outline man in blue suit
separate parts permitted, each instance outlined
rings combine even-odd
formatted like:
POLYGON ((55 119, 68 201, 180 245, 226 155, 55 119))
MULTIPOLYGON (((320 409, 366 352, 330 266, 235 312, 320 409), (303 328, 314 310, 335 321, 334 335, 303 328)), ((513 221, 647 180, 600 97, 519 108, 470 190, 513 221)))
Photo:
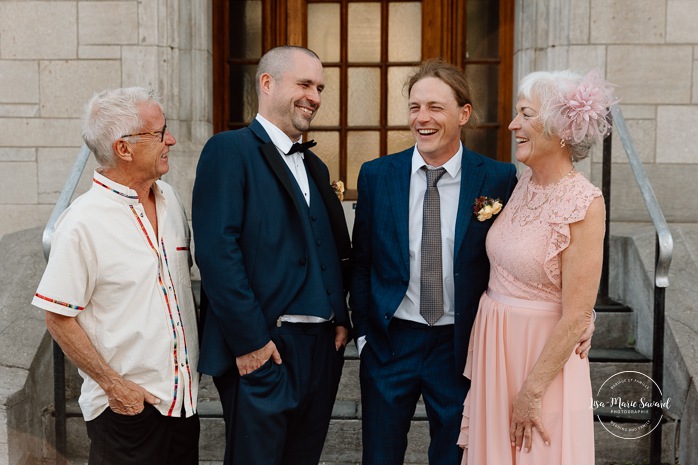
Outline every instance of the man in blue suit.
POLYGON ((348 271, 350 242, 342 207, 330 184, 328 169, 319 158, 298 143, 319 108, 324 85, 322 64, 315 53, 305 48, 285 46, 272 49, 261 58, 256 77, 259 113, 248 128, 216 134, 206 144, 199 160, 193 194, 192 214, 196 260, 202 274, 202 331, 199 371, 212 375, 221 398, 226 428, 225 465, 317 464, 321 454, 342 369, 344 347, 348 341, 350 324, 345 301, 344 277, 348 271))
POLYGON ((486 288, 489 275, 489 264, 485 250, 485 237, 495 217, 480 222, 472 210, 476 201, 481 195, 506 203, 516 183, 516 171, 512 164, 498 162, 469 150, 461 144, 460 135, 471 115, 471 92, 462 70, 440 61, 426 61, 408 81, 409 103, 409 124, 417 145, 407 150, 365 163, 359 174, 355 222, 352 239, 354 275, 351 286, 350 303, 361 362, 360 371, 362 406, 363 465, 402 465, 407 445, 407 434, 420 394, 424 400, 430 427, 429 463, 433 465, 459 465, 462 453, 456 444, 459 431, 463 401, 470 385, 463 373, 470 333, 481 295, 486 288), (425 239, 436 234, 436 240, 425 239))

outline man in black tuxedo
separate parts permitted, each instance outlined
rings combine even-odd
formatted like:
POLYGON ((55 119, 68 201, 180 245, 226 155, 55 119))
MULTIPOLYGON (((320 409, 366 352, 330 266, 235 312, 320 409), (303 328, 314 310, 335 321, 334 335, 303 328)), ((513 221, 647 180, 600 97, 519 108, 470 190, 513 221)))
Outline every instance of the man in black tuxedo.
POLYGON ((323 447, 343 365, 343 352, 349 338, 350 325, 345 299, 344 277, 348 272, 350 241, 342 207, 330 184, 328 169, 316 155, 297 144, 318 110, 324 85, 322 64, 315 53, 302 47, 283 46, 270 50, 261 58, 256 77, 259 113, 249 127, 217 134, 206 143, 199 161, 193 193, 192 214, 196 260, 201 272, 203 330, 199 371, 212 375, 223 405, 227 442, 224 464, 317 464, 323 447))

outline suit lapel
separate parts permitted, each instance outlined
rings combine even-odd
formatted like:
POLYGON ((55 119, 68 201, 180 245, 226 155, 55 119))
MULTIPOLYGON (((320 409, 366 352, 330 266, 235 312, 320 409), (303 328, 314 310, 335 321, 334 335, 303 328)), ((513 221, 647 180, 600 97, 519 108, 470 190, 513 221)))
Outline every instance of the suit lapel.
POLYGON ((390 198, 390 203, 397 232, 400 250, 406 267, 409 271, 409 193, 411 173, 411 164, 413 149, 409 149, 395 156, 391 165, 387 178, 388 191, 390 198))
POLYGON ((290 197, 293 201, 300 216, 303 212, 302 208, 307 208, 306 204, 300 205, 298 197, 294 193, 294 185, 286 164, 275 145, 271 141, 268 135, 260 123, 255 118, 248 128, 261 140, 260 150, 264 158, 267 162, 271 170, 278 179, 287 192, 290 197))
POLYGON ((481 163, 464 148, 461 166, 461 181, 459 203, 456 224, 454 254, 454 263, 456 263, 469 225, 474 217, 473 212, 473 208, 475 200, 478 196, 484 179, 485 172, 481 163))

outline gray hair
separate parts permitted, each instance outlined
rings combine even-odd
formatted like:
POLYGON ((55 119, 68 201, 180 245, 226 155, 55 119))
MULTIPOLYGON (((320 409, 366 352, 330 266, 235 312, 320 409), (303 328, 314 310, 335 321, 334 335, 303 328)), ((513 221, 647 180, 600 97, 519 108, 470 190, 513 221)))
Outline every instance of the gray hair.
POLYGON ((116 163, 113 147, 113 143, 124 135, 139 132, 142 127, 141 108, 143 104, 152 103, 163 109, 160 97, 155 91, 139 87, 131 87, 105 90, 94 95, 85 107, 82 134, 83 139, 94 155, 100 167, 107 168, 114 167, 116 163))
POLYGON ((602 79, 597 69, 585 75, 569 70, 543 71, 533 72, 525 76, 520 83, 518 94, 519 98, 530 100, 538 100, 540 104, 538 119, 542 124, 544 137, 560 137, 569 148, 572 160, 576 162, 589 156, 591 148, 608 134, 611 128, 606 116, 611 106, 616 100, 613 93, 611 84, 602 79), (568 118, 570 108, 567 104, 578 95, 580 90, 585 90, 590 99, 586 103, 594 106, 596 118, 591 119, 585 127, 579 128, 574 137, 570 137, 573 122, 568 118))
POLYGON ((286 45, 276 47, 271 49, 263 55, 259 62, 255 78, 257 95, 259 96, 261 91, 260 86, 260 78, 262 74, 269 74, 273 79, 278 79, 292 66, 293 62, 292 55, 296 52, 301 52, 313 58, 319 59, 318 55, 311 50, 303 47, 286 45))

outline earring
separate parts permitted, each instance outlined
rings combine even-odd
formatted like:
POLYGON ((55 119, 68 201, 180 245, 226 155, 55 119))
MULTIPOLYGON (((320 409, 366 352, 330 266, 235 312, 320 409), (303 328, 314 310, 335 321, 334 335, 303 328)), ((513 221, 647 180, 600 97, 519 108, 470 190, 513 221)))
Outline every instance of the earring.
POLYGON ((560 147, 563 148, 566 146, 566 143, 564 139, 561 139, 560 142, 560 147))

